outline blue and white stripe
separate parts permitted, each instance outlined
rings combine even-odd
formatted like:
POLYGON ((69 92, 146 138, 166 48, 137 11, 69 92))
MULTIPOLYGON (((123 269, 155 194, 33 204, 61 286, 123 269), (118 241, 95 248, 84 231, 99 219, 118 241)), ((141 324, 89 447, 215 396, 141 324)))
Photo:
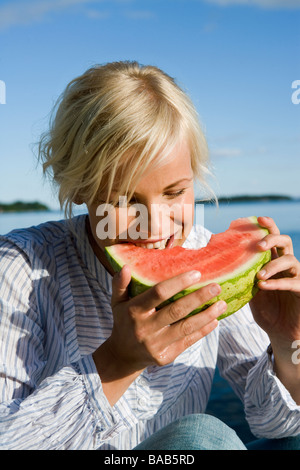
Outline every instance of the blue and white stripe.
MULTIPOLYGON (((97 259, 88 241, 85 230, 85 215, 73 218, 74 234, 66 221, 51 222, 27 229, 14 231, 0 239, 0 449, 131 449, 155 431, 184 415, 205 411, 216 365, 241 399, 245 399, 246 412, 253 431, 260 436, 278 437, 300 433, 300 410, 273 373, 266 351, 269 342, 267 336, 254 322, 249 307, 221 322, 218 328, 179 356, 174 363, 164 367, 149 367, 131 385, 115 406, 111 407, 106 398, 92 358, 93 351, 109 337, 112 328, 111 295, 111 277, 97 259)), ((186 247, 199 247, 205 245, 210 237, 207 231, 194 229, 186 242, 186 247)))

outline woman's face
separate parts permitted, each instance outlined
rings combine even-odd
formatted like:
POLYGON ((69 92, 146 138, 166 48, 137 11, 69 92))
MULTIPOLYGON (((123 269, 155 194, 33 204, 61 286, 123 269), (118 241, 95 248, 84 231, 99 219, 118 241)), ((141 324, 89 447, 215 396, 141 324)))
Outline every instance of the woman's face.
POLYGON ((131 201, 127 201, 125 197, 118 194, 118 188, 113 188, 112 197, 119 196, 119 203, 117 207, 105 206, 106 194, 100 194, 97 203, 88 206, 89 218, 88 230, 90 242, 97 256, 104 266, 112 273, 104 252, 105 247, 119 243, 130 243, 150 249, 168 249, 174 246, 183 244, 193 226, 194 210, 194 200, 193 177, 190 152, 186 143, 182 143, 174 148, 172 155, 164 165, 147 172, 136 187, 131 201))

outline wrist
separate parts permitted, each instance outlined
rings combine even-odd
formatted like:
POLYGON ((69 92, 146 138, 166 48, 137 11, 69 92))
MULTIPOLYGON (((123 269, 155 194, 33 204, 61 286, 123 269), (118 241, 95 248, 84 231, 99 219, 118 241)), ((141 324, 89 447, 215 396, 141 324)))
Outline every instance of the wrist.
POLYGON ((93 359, 97 370, 101 380, 103 391, 112 407, 124 393, 134 380, 141 374, 142 370, 134 370, 130 364, 116 357, 112 348, 108 339, 93 353, 93 359))
POLYGON ((276 376, 290 393, 292 397, 299 406, 300 403, 300 360, 294 361, 295 352, 291 347, 290 350, 285 349, 284 351, 274 348, 272 343, 267 350, 270 360, 273 365, 273 369, 276 376))

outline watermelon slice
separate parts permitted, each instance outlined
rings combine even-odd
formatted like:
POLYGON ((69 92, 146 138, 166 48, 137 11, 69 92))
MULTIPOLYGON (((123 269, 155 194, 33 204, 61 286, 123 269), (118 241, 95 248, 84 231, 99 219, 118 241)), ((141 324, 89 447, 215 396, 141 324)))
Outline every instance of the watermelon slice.
POLYGON ((256 274, 271 258, 271 251, 261 252, 257 247, 257 242, 266 236, 268 231, 259 225, 256 217, 237 219, 231 223, 229 229, 224 232, 212 236, 206 247, 199 249, 187 249, 180 246, 162 250, 143 248, 130 243, 123 243, 106 247, 106 254, 114 270, 119 272, 125 264, 130 265, 132 278, 129 288, 130 296, 135 296, 148 289, 159 282, 190 270, 199 270, 202 274, 200 283, 194 285, 180 292, 161 305, 171 302, 211 282, 217 282, 222 288, 221 294, 190 313, 192 315, 206 308, 219 299, 225 300, 227 304, 227 310, 219 319, 229 316, 248 303, 258 290, 256 278, 256 274))

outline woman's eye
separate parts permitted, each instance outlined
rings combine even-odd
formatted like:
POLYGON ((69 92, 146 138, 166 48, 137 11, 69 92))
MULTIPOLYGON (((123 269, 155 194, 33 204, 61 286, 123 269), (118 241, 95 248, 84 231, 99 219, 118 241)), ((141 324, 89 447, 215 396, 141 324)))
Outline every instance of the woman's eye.
POLYGON ((165 193, 166 198, 172 199, 178 197, 183 194, 184 194, 185 190, 186 189, 182 189, 175 192, 167 193, 165 193))

